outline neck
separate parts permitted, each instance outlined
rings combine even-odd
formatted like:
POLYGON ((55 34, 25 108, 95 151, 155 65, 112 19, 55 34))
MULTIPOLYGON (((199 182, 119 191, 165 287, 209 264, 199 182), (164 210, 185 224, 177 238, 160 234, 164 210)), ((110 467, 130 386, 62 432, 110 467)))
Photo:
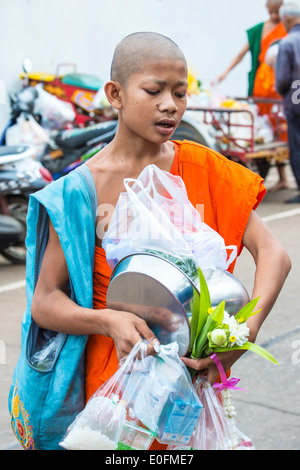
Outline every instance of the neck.
POLYGON ((300 19, 298 18, 294 20, 291 25, 290 30, 296 26, 300 24, 300 19))
POLYGON ((150 160, 154 161, 160 158, 167 153, 170 147, 170 142, 160 143, 154 143, 146 140, 136 135, 129 135, 128 132, 123 130, 121 125, 119 125, 116 135, 113 141, 111 142, 110 147, 112 158, 121 159, 124 161, 139 162, 150 160))

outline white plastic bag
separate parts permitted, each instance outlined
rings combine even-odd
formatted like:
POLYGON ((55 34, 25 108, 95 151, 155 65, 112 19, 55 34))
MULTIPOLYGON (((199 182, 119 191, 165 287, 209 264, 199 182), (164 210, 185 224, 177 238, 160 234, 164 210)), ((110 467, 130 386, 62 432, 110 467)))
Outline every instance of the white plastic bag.
POLYGON ((37 122, 32 116, 28 115, 25 120, 25 116, 21 114, 14 125, 8 128, 6 132, 6 144, 10 146, 19 145, 28 145, 34 147, 36 151, 36 157, 40 157, 44 152, 46 146, 50 141, 48 132, 41 126, 37 122))
POLYGON ((194 266, 194 273, 197 278, 197 270, 199 266, 203 269, 213 269, 218 268, 226 270, 235 259, 237 251, 236 247, 226 247, 222 237, 202 221, 200 214, 189 201, 184 183, 181 178, 159 169, 156 165, 149 165, 143 170, 138 179, 124 179, 126 193, 121 193, 107 231, 104 235, 102 244, 109 264, 112 269, 119 260, 128 255, 138 252, 151 252, 168 258, 175 263, 181 263, 180 267, 190 276, 191 263, 194 266), (233 250, 228 260, 227 248, 233 250))
POLYGON ((212 386, 207 383, 206 379, 199 377, 198 376, 194 383, 197 394, 203 405, 203 409, 192 437, 190 443, 191 448, 197 450, 255 450, 252 441, 245 436, 238 430, 234 417, 235 416, 234 407, 230 399, 230 391, 225 389, 222 393, 218 393, 212 386))
POLYGON ((157 356, 146 356, 146 342, 139 342, 120 365, 118 370, 108 381, 104 383, 90 399, 85 408, 76 418, 67 431, 66 435, 60 444, 64 448, 71 450, 112 449, 126 449, 145 450, 149 448, 155 436, 159 435, 164 442, 181 442, 184 435, 185 442, 189 441, 198 420, 202 406, 193 386, 187 370, 178 355, 178 347, 176 343, 166 346, 159 346, 157 356))
POLYGON ((178 343, 172 343, 165 346, 160 346, 154 361, 152 357, 147 358, 148 364, 145 361, 146 368, 143 379, 140 384, 138 393, 133 394, 133 399, 131 405, 132 410, 134 414, 140 421, 157 435, 157 439, 163 443, 184 444, 188 443, 195 427, 202 409, 202 405, 196 394, 188 371, 178 356, 178 343))
POLYGON ((40 370, 44 370, 45 371, 50 370, 55 360, 57 354, 61 348, 64 341, 65 341, 66 335, 62 333, 57 333, 56 335, 49 339, 43 347, 32 355, 30 359, 31 365, 40 370))
POLYGON ((59 99, 55 96, 47 92, 43 89, 42 85, 37 85, 36 89, 38 92, 38 97, 35 103, 35 113, 42 115, 42 124, 44 128, 51 130, 55 129, 56 130, 65 128, 67 124, 73 123, 76 116, 71 104, 66 102, 59 99))

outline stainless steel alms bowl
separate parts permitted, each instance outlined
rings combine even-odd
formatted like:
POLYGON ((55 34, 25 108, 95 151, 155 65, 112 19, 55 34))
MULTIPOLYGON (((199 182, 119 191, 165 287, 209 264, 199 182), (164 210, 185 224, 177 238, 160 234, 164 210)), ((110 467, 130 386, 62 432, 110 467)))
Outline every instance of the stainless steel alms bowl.
MULTIPOLYGON (((157 337, 161 344, 178 343, 180 357, 188 354, 190 340, 190 333, 189 318, 191 314, 190 304, 195 290, 199 292, 199 287, 181 270, 174 264, 167 260, 158 256, 147 253, 137 253, 125 257, 116 265, 112 273, 107 293, 107 307, 115 310, 132 312, 144 319, 157 337)), ((234 313, 250 300, 248 295, 239 281, 227 272, 214 271, 206 273, 207 284, 210 291, 213 306, 218 299, 227 300, 226 307, 227 313, 234 313)))
MULTIPOLYGON (((225 300, 225 309, 230 315, 234 315, 240 311, 242 307, 249 303, 250 299, 247 291, 241 282, 232 274, 222 269, 216 269, 212 270, 202 270, 210 293, 212 306, 215 307, 221 302, 225 300)), ((197 287, 199 288, 199 280, 195 281, 197 287)))
POLYGON ((179 348, 179 355, 187 355, 190 339, 190 329, 188 317, 191 315, 190 302, 193 297, 195 287, 188 277, 172 263, 156 255, 142 253, 130 255, 122 259, 115 267, 112 273, 107 293, 107 307, 112 309, 132 312, 144 319, 157 337, 161 344, 167 344, 177 341, 179 348))

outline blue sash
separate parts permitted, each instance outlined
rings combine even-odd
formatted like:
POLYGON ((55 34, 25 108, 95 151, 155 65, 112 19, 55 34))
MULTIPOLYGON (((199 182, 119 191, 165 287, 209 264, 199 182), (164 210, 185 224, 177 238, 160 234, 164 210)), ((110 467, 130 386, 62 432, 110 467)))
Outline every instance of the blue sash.
POLYGON ((27 307, 22 321, 21 342, 21 353, 14 372, 9 397, 9 406, 12 428, 17 438, 25 449, 35 449, 52 450, 61 449, 59 444, 70 424, 85 405, 85 350, 88 336, 77 336, 60 334, 56 336, 56 332, 46 331, 37 326, 31 316, 31 303, 47 242, 49 217, 59 237, 68 268, 70 297, 79 305, 86 308, 93 308, 93 272, 97 197, 93 178, 87 166, 83 165, 65 177, 58 180, 30 197, 30 201, 27 221, 28 231, 26 239, 27 250, 26 283, 27 307), (51 357, 47 357, 37 366, 33 359, 37 353, 54 341, 56 346, 51 357))

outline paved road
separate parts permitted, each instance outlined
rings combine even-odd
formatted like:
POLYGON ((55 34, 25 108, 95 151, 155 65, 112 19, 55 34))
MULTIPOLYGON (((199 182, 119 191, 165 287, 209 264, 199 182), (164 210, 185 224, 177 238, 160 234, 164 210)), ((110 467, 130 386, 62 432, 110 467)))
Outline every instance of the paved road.
MULTIPOLYGON (((266 347, 277 359, 280 364, 279 368, 248 352, 233 368, 233 375, 241 379, 240 385, 247 392, 233 392, 233 399, 237 412, 236 420, 240 429, 253 440, 256 450, 300 450, 300 323, 298 294, 300 290, 300 205, 290 207, 282 202, 296 192, 292 189, 268 195, 258 210, 260 215, 286 248, 293 262, 293 269, 273 311, 266 321, 258 339, 258 344, 266 347)), ((0 317, 1 321, 0 336, 0 382, 0 449, 20 449, 10 428, 10 421, 7 409, 7 399, 12 373, 20 351, 20 324, 26 302, 24 285, 25 271, 24 267, 12 266, 0 257, 0 317)), ((245 250, 241 256, 237 265, 236 275, 244 284, 250 293, 253 281, 254 267, 253 262, 245 250)), ((273 170, 266 182, 267 186, 273 184, 276 179, 276 174, 273 170)), ((291 184, 295 185, 293 179, 290 175, 291 184)))

